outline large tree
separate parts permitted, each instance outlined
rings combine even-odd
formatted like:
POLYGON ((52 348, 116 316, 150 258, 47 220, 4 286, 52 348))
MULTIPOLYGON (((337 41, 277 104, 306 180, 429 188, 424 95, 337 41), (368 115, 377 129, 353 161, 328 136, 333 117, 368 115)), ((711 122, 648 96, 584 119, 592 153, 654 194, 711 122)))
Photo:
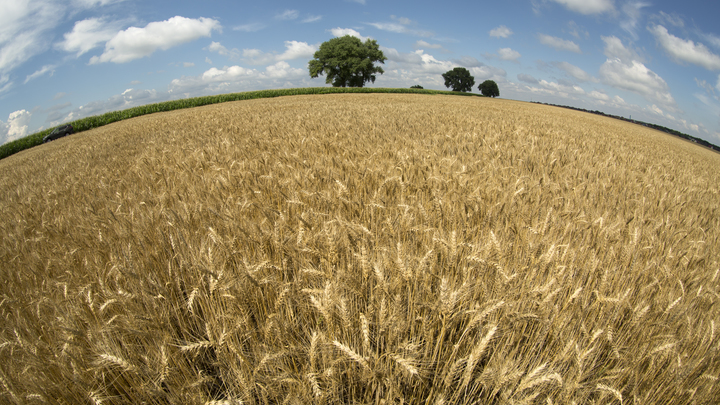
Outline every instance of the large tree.
POLYGON ((483 96, 492 97, 497 97, 500 95, 498 85, 492 80, 487 80, 480 84, 478 88, 483 96))
POLYGON ((315 54, 313 59, 308 64, 310 76, 315 78, 324 73, 327 77, 325 83, 331 83, 335 87, 363 87, 365 83, 369 81, 374 83, 377 73, 384 74, 383 68, 374 66, 375 62, 383 63, 387 59, 379 48, 379 44, 374 40, 367 39, 364 43, 359 39, 349 35, 337 37, 323 43, 315 54))
POLYGON ((473 77, 467 69, 462 67, 457 67, 441 75, 445 81, 445 86, 455 91, 467 92, 472 91, 472 87, 474 86, 475 82, 473 77))

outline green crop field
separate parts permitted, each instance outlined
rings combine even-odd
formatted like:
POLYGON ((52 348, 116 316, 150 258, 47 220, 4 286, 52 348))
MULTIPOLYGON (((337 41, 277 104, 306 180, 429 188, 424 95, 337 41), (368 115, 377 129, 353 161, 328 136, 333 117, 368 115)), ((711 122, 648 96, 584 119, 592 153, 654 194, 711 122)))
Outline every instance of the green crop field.
POLYGON ((713 404, 720 399, 720 154, 638 125, 571 110, 491 98, 417 94, 317 94, 230 102, 140 116, 105 125, 26 150, 0 161, 0 403, 177 404, 383 403, 458 404, 713 404))

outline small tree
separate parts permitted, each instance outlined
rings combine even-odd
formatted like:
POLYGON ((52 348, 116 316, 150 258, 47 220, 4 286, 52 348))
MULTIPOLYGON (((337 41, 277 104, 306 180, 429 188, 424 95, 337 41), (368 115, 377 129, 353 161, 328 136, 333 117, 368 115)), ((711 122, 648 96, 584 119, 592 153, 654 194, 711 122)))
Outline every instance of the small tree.
POLYGON ((474 86, 475 82, 473 77, 467 69, 462 67, 457 67, 447 72, 442 75, 445 81, 445 86, 452 89, 452 91, 456 91, 467 92, 472 91, 472 87, 474 86))
POLYGON ((420 85, 414 85, 409 88, 413 89, 422 89, 424 88, 420 85))
POLYGON ((480 84, 478 88, 483 96, 492 97, 497 97, 500 95, 498 85, 492 80, 487 80, 480 84))
POLYGON ((324 73, 327 77, 325 83, 332 83, 333 87, 363 87, 365 83, 369 81, 374 83, 377 73, 384 74, 383 68, 373 66, 375 62, 383 63, 387 59, 379 48, 377 41, 368 39, 364 43, 359 39, 349 35, 337 37, 323 43, 314 55, 314 59, 308 63, 310 77, 315 78, 324 73))

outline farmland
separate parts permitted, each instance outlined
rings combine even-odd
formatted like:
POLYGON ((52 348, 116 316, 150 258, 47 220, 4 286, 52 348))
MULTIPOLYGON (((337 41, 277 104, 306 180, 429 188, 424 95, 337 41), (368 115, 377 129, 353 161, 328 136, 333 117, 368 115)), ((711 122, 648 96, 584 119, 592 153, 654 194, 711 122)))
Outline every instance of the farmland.
POLYGON ((250 404, 279 403, 688 404, 717 403, 720 393, 720 155, 674 137, 618 120, 540 105, 483 98, 412 94, 333 94, 239 101, 135 117, 25 150, 0 161, 0 403, 163 403, 250 404))

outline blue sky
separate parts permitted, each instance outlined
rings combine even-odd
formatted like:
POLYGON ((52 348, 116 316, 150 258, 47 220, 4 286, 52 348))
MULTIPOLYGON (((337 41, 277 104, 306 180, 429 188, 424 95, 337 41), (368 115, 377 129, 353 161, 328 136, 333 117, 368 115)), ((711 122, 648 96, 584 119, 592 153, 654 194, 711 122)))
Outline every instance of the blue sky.
POLYGON ((325 86, 325 77, 310 79, 306 65, 322 42, 347 34, 376 40, 388 59, 382 67, 385 71, 371 87, 407 87, 418 84, 430 89, 445 89, 441 74, 457 66, 469 68, 478 85, 487 78, 497 81, 502 98, 553 103, 603 111, 666 126, 720 144, 720 1, 512 0, 498 2, 337 0, 305 1, 246 1, 0 0, 0 144, 71 120, 149 103, 204 95, 273 88, 325 86))

